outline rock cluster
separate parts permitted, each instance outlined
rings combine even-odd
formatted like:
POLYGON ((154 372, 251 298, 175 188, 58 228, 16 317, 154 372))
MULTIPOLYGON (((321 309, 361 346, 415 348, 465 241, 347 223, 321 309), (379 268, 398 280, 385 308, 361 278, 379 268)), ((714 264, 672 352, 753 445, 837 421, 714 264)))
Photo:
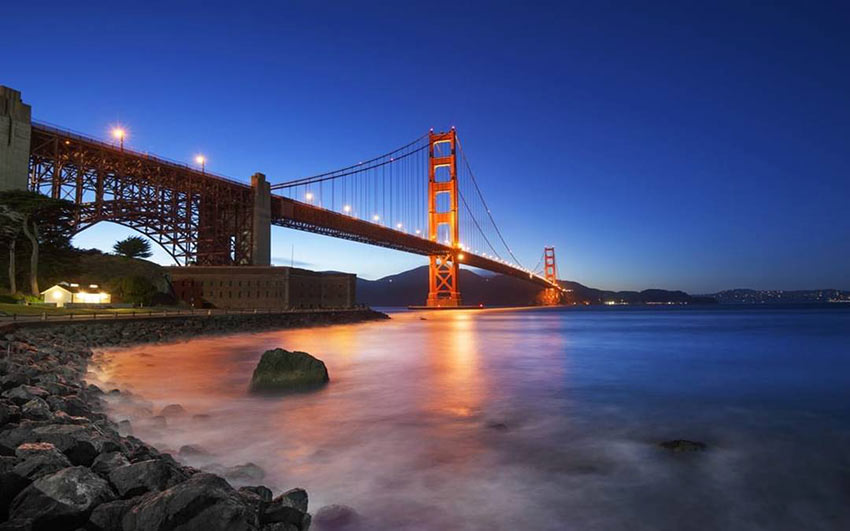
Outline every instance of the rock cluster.
MULTIPOLYGON (((282 326, 265 321, 256 322, 209 318, 160 321, 137 321, 28 327, 7 331, 0 342, 0 529, 33 530, 147 530, 170 529, 307 531, 311 518, 307 511, 307 492, 297 488, 275 497, 265 486, 250 486, 234 489, 224 478, 186 466, 133 436, 121 434, 121 427, 106 417, 104 391, 83 381, 92 347, 123 345, 218 331, 224 332, 255 327, 282 326)), ((378 312, 364 312, 359 319, 376 318, 378 312)), ((355 318, 350 311, 348 317, 328 316, 332 319, 355 318)), ((295 326, 302 324, 298 318, 288 324, 295 326)))
POLYGON ((323 362, 307 353, 298 351, 292 352, 278 348, 264 352, 258 364, 253 373, 250 388, 254 392, 274 392, 300 390, 314 388, 326 384, 329 380, 327 368, 323 362))

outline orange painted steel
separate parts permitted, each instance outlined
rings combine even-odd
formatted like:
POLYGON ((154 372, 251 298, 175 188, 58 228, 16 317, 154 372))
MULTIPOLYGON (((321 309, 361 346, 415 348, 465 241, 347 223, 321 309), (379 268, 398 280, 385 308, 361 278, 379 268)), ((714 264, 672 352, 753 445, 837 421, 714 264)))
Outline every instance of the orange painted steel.
POLYGON ((437 243, 440 226, 448 226, 448 251, 429 255, 429 291, 426 305, 433 307, 454 307, 463 305, 458 285, 460 252, 459 247, 458 193, 456 149, 457 145, 456 130, 443 133, 429 133, 429 184, 428 188, 429 216, 429 240, 437 243), (448 195, 448 210, 440 210, 438 204, 438 195, 448 195), (439 168, 446 168, 448 172, 448 180, 438 180, 438 172, 439 168), (448 153, 440 152, 444 148, 448 148, 448 153))

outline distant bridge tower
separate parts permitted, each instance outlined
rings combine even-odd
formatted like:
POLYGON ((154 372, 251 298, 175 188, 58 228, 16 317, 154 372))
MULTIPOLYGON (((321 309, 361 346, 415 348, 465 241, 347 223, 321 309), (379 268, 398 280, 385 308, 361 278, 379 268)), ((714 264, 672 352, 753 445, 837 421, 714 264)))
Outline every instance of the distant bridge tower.
POLYGON ((552 283, 557 283, 557 271, 554 247, 544 247, 544 276, 546 280, 552 283))
POLYGON ((456 307, 462 305, 461 297, 458 286, 459 270, 458 260, 459 246, 458 207, 458 190, 456 152, 456 132, 453 127, 448 133, 429 133, 429 185, 428 190, 429 212, 429 240, 437 242, 440 238, 441 227, 447 229, 447 233, 442 234, 442 238, 453 250, 443 254, 430 255, 428 306, 456 307))
MULTIPOLYGON (((557 285, 558 281, 557 274, 557 270, 554 247, 544 247, 544 276, 547 281, 553 284, 557 285)), ((542 301, 544 305, 556 305, 560 303, 561 297, 561 289, 554 287, 546 288, 542 294, 542 301)))

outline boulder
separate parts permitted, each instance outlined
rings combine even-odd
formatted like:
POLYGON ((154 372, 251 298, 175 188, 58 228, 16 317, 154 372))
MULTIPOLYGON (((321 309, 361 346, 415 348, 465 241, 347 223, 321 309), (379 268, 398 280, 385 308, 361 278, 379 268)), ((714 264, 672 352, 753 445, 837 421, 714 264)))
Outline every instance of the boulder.
POLYGON ((676 440, 672 440, 659 443, 660 447, 676 452, 694 452, 705 451, 707 447, 706 443, 695 441, 678 439, 676 440))
POLYGON ((310 528, 311 516, 307 513, 285 504, 277 503, 277 499, 264 508, 260 516, 260 521, 262 525, 277 523, 287 524, 295 526, 300 531, 305 531, 310 528))
POLYGON ((314 521, 320 529, 329 531, 344 530, 355 530, 360 528, 361 520, 360 516, 355 510, 348 506, 344 505, 333 504, 321 508, 315 513, 314 521))
POLYGON ((125 514, 135 505, 140 501, 141 497, 136 497, 131 499, 121 500, 116 500, 98 505, 92 512, 85 527, 87 530, 98 531, 112 531, 121 529, 122 521, 125 514))
POLYGON ((168 529, 196 529, 206 531, 244 531, 256 529, 258 523, 255 515, 251 508, 225 480, 212 474, 198 473, 187 480, 161 492, 146 495, 123 516, 122 527, 125 531, 168 529))
POLYGON ((85 467, 69 467, 35 481, 15 497, 10 508, 10 518, 15 519, 31 519, 34 529, 72 529, 85 523, 94 507, 100 504, 114 499, 114 494, 108 483, 85 467))
POLYGON ((0 427, 12 422, 16 422, 20 420, 21 413, 21 409, 12 402, 8 400, 0 400, 0 427))
POLYGON ((262 468, 253 463, 247 463, 234 466, 228 468, 223 471, 222 475, 229 480, 236 483, 253 483, 261 480, 265 477, 265 473, 262 468))
POLYGON ((46 390, 36 386, 24 385, 20 385, 5 392, 1 395, 11 400, 16 404, 20 406, 37 397, 42 399, 46 398, 49 394, 46 390))
POLYGON ((21 406, 21 413, 24 418, 35 420, 49 420, 52 416, 51 409, 47 402, 43 398, 35 397, 21 406))
POLYGON ((122 466, 114 469, 109 475, 109 480, 121 497, 126 498, 135 496, 150 492, 156 492, 161 491, 186 479, 185 475, 180 471, 174 468, 161 459, 152 459, 122 466))
POLYGON ((29 485, 30 481, 13 472, 14 467, 21 461, 18 457, 2 456, 0 459, 0 521, 5 521, 8 517, 8 510, 13 498, 29 485))
POLYGON ((308 495, 305 489, 301 488, 294 488, 283 493, 274 500, 276 502, 284 503, 289 505, 304 512, 308 512, 308 495))
POLYGON ((119 445, 106 437, 96 428, 90 425, 60 424, 51 424, 34 428, 32 432, 36 441, 49 442, 53 444, 68 457, 73 464, 78 465, 90 466, 95 458, 104 451, 119 450, 119 445))
POLYGON ((239 493, 248 495, 255 496, 262 501, 268 503, 273 500, 273 494, 271 490, 267 487, 261 485, 259 486, 247 486, 239 488, 238 491, 239 493))
POLYGON ((322 361, 304 352, 290 352, 279 348, 265 352, 253 373, 250 388, 252 392, 268 392, 298 390, 318 387, 327 383, 329 379, 327 368, 322 361))
POLYGON ((62 453, 51 443, 25 443, 16 448, 16 456, 22 460, 13 467, 12 472, 29 483, 30 482, 72 466, 67 457, 62 453))
POLYGON ((91 464, 91 469, 102 476, 107 477, 114 470, 120 467, 130 464, 129 460, 119 451, 115 451, 111 452, 105 452, 98 455, 91 464))
POLYGON ((212 456, 212 454, 203 448, 199 446, 190 444, 181 446, 178 451, 178 456, 182 458, 207 458, 212 456))

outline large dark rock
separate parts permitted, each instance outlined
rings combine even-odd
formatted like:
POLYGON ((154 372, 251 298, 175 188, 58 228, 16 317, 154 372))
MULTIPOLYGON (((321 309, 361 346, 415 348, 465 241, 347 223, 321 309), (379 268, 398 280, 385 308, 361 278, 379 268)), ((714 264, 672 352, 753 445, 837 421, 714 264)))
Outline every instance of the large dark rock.
POLYGON ((109 475, 109 480, 122 498, 132 497, 149 492, 156 492, 161 491, 186 479, 186 475, 161 459, 152 459, 115 468, 109 475))
POLYGON ((31 429, 36 441, 49 442, 53 444, 69 458, 73 464, 78 465, 90 466, 96 457, 104 451, 112 451, 120 449, 119 445, 105 436, 99 429, 92 425, 58 424, 42 426, 31 429))
POLYGON ((94 531, 113 531, 121 529, 123 516, 135 505, 140 501, 141 497, 130 498, 132 499, 120 500, 116 500, 98 505, 92 512, 86 525, 86 529, 94 531))
POLYGON ((99 504, 113 500, 115 495, 107 482, 85 467, 69 467, 47 476, 38 479, 16 496, 10 508, 10 518, 15 519, 31 519, 35 530, 72 529, 86 522, 93 508, 99 504))
POLYGON ((307 514, 308 506, 308 498, 307 493, 304 489, 296 488, 288 491, 275 498, 269 503, 262 508, 260 519, 262 524, 273 524, 277 523, 292 526, 299 530, 305 530, 309 528, 311 520, 310 514, 307 514))
POLYGON ((16 457, 6 456, 0 456, 0 521, 5 521, 8 517, 8 510, 13 498, 29 485, 30 481, 20 476, 12 470, 20 463, 20 459, 16 457))
POLYGON ((303 512, 308 512, 308 494, 304 488, 294 488, 283 493, 274 500, 276 502, 284 503, 298 509, 303 512))
POLYGON ((30 482, 72 466, 67 457, 62 453, 51 443, 25 443, 16 448, 16 455, 21 461, 12 469, 12 473, 30 482))
POLYGON ((329 380, 327 368, 322 361, 304 352, 291 352, 278 348, 264 353, 252 376, 250 389, 254 392, 274 392, 309 389, 326 384, 329 380))
POLYGON ((122 525, 123 531, 134 531, 176 529, 212 531, 244 531, 257 529, 258 525, 256 515, 240 496, 224 479, 211 474, 199 473, 187 480, 161 492, 146 495, 123 516, 122 525))
POLYGON ((339 504, 333 504, 321 508, 315 513, 314 521, 319 528, 324 531, 337 531, 348 530, 348 531, 360 529, 361 525, 361 520, 360 516, 355 510, 348 506, 339 504))
POLYGON ((21 385, 4 392, 2 396, 11 400, 17 405, 21 406, 36 397, 44 399, 50 394, 47 391, 37 386, 21 385))
POLYGON ((20 420, 21 412, 20 408, 10 400, 1 399, 0 402, 0 427, 12 422, 16 422, 20 420))
POLYGON ((21 406, 21 415, 25 418, 33 420, 49 420, 52 416, 50 407, 46 401, 38 396, 33 398, 21 406))
POLYGON ((120 452, 115 451, 99 454, 92 463, 91 469, 102 476, 107 477, 114 470, 120 467, 130 464, 130 461, 120 452))

